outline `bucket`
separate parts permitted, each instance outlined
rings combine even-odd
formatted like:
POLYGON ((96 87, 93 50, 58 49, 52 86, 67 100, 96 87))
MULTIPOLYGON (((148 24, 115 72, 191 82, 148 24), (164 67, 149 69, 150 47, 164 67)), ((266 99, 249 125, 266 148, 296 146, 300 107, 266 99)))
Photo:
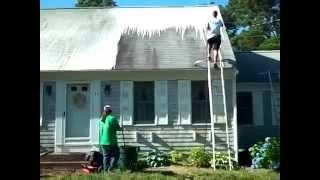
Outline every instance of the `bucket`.
POLYGON ((120 169, 125 170, 134 170, 136 166, 138 157, 138 147, 134 146, 120 146, 120 152, 119 165, 120 169))

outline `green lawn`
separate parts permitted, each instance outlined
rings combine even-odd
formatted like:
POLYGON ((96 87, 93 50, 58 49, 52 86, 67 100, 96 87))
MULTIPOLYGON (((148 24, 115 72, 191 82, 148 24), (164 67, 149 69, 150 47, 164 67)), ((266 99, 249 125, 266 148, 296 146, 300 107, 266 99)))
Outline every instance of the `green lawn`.
POLYGON ((98 179, 105 180, 137 180, 135 179, 142 180, 181 180, 187 179, 200 180, 280 180, 280 174, 267 170, 247 170, 227 171, 223 171, 219 170, 214 173, 211 169, 199 168, 188 168, 176 166, 170 167, 171 173, 161 172, 162 173, 156 172, 151 173, 149 172, 133 172, 135 173, 115 171, 113 174, 106 175, 102 174, 95 174, 85 175, 80 173, 76 173, 72 175, 60 176, 51 177, 47 178, 42 179, 55 180, 94 180, 98 179))

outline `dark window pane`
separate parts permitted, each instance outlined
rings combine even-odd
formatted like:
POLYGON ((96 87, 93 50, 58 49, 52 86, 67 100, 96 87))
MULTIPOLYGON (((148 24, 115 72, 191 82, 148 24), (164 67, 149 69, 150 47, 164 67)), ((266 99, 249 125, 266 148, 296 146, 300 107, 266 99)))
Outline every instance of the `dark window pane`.
POLYGON ((105 84, 104 91, 105 95, 108 95, 108 97, 111 93, 111 85, 107 84, 106 86, 105 84))
POLYGON ((134 120, 135 124, 153 124, 154 122, 155 115, 154 110, 154 82, 134 82, 134 120))
POLYGON ((72 86, 71 89, 71 91, 77 91, 77 87, 76 86, 72 86))
POLYGON ((84 86, 82 87, 82 91, 87 91, 88 87, 84 86))
POLYGON ((239 125, 252 124, 253 122, 253 109, 252 96, 251 92, 238 92, 237 95, 237 120, 239 125))
POLYGON ((47 86, 46 86, 45 90, 47 95, 50 96, 51 96, 52 92, 52 87, 53 86, 49 85, 47 86))
POLYGON ((207 81, 192 81, 191 84, 192 104, 192 123, 209 123, 211 122, 210 118, 209 103, 209 97, 207 81))

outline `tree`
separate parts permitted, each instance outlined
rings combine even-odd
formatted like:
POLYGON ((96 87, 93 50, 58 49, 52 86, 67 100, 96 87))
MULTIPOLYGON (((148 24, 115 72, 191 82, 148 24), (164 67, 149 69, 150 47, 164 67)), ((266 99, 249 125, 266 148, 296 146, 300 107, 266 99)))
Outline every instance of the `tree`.
POLYGON ((227 6, 224 7, 220 7, 223 18, 233 45, 235 50, 248 50, 259 49, 264 47, 273 48, 279 47, 280 46, 273 43, 280 43, 280 41, 275 41, 275 38, 279 40, 280 32, 280 4, 279 0, 258 0, 260 1, 252 0, 230 0, 227 6), (239 29, 247 29, 243 31, 239 33, 239 29), (271 47, 270 42, 274 44, 271 47), (265 43, 262 45, 260 44, 265 43))
POLYGON ((280 37, 273 37, 268 39, 267 39, 262 42, 259 46, 258 49, 261 50, 273 50, 280 49, 280 37))
POLYGON ((263 30, 260 28, 254 28, 256 29, 251 29, 247 31, 244 31, 238 35, 231 38, 231 42, 234 48, 234 50, 239 51, 244 51, 256 49, 260 44, 264 42, 265 38, 263 30))
POLYGON ((77 0, 77 2, 75 6, 78 7, 112 7, 117 6, 116 2, 112 0, 77 0))

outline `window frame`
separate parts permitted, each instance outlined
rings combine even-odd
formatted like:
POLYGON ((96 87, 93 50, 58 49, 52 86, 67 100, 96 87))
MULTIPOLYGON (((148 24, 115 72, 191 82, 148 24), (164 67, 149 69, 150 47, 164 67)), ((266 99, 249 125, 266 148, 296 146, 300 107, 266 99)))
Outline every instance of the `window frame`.
MULTIPOLYGON (((155 102, 155 89, 154 91, 155 85, 155 81, 133 81, 133 115, 132 122, 133 126, 154 126, 156 125, 156 121, 155 102), (145 123, 146 122, 141 123, 137 123, 136 116, 136 110, 135 112, 136 104, 136 98, 135 93, 136 87, 136 83, 152 83, 152 89, 153 97, 151 98, 153 102, 153 119, 152 123, 145 123)), ((151 120, 149 121, 151 122, 151 120)))
POLYGON ((255 126, 255 117, 254 100, 254 95, 253 91, 237 91, 236 94, 236 98, 237 114, 237 124, 239 127, 254 126, 255 126), (238 99, 239 95, 238 94, 240 93, 249 93, 251 97, 251 122, 249 123, 242 124, 238 123, 241 122, 238 120, 240 120, 239 116, 240 106, 238 104, 238 99))
POLYGON ((200 125, 198 126, 205 125, 209 125, 211 124, 210 111, 209 104, 210 102, 209 97, 209 93, 207 90, 208 95, 204 97, 208 98, 207 99, 206 101, 208 102, 208 119, 207 123, 205 122, 194 122, 194 118, 193 117, 195 113, 192 111, 194 110, 193 107, 193 101, 194 103, 193 96, 193 83, 196 82, 203 82, 206 88, 208 85, 208 84, 206 80, 191 80, 191 112, 192 110, 191 115, 191 124, 194 125, 200 125))

